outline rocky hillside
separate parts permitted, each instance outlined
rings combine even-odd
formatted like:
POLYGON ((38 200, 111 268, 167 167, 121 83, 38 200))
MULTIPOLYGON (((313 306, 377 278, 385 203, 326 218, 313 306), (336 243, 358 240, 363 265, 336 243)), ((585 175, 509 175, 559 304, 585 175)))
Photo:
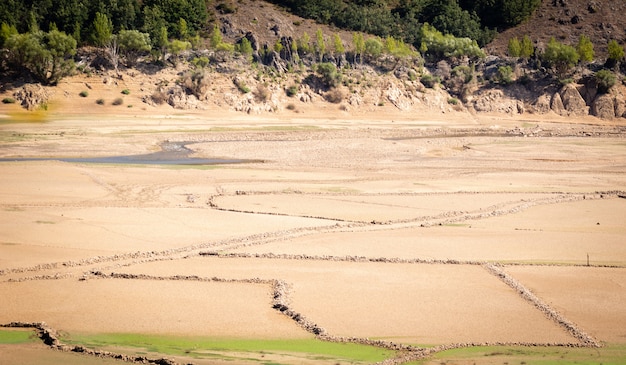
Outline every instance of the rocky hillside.
POLYGON ((121 91, 129 90, 133 103, 123 102, 134 108, 209 109, 214 108, 249 113, 282 113, 295 114, 323 110, 326 114, 353 115, 386 110, 405 113, 487 113, 555 115, 567 117, 584 117, 590 115, 620 123, 626 122, 626 88, 621 81, 623 77, 618 72, 616 85, 606 92, 599 89, 592 67, 577 67, 569 76, 566 83, 531 61, 520 61, 504 57, 504 50, 509 37, 529 35, 534 39, 543 40, 554 30, 557 37, 564 41, 575 40, 580 32, 590 35, 594 44, 600 44, 620 34, 622 20, 616 16, 626 5, 615 1, 547 0, 527 23, 503 33, 485 49, 494 53, 481 60, 455 59, 427 62, 420 58, 402 61, 386 56, 364 64, 350 62, 344 57, 329 56, 324 60, 339 66, 332 79, 316 70, 315 55, 296 60, 288 52, 277 52, 274 45, 278 43, 287 48, 306 33, 314 39, 316 31, 321 30, 327 43, 331 44, 335 34, 340 37, 349 52, 352 48, 352 33, 325 26, 300 18, 264 1, 238 0, 228 11, 215 17, 226 41, 235 44, 245 38, 251 41, 257 63, 236 54, 207 50, 189 52, 180 57, 171 56, 165 65, 159 66, 146 62, 115 75, 98 52, 87 50, 80 52, 79 68, 83 73, 66 79, 56 87, 30 86, 28 80, 8 80, 3 83, 0 98, 14 99, 30 109, 58 100, 92 106, 119 102, 121 91), (205 57, 209 62, 205 68, 193 62, 205 57))

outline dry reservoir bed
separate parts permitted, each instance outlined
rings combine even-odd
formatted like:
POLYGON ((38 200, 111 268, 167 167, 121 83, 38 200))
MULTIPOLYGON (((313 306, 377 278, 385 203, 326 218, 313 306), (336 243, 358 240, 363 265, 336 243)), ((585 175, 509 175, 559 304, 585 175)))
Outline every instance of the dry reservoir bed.
POLYGON ((252 159, 255 163, 227 166, 178 167, 129 165, 103 165, 47 161, 0 162, 0 323, 45 321, 61 332, 80 333, 119 332, 249 338, 312 338, 315 333, 361 341, 367 338, 403 344, 448 345, 455 343, 562 344, 581 345, 584 331, 599 342, 623 343, 626 251, 624 247, 626 204, 622 190, 626 183, 626 146, 620 133, 586 138, 583 127, 553 127, 562 137, 502 137, 503 129, 489 127, 476 136, 409 127, 345 128, 327 122, 321 130, 269 130, 257 129, 210 132, 201 122, 202 131, 172 132, 159 124, 160 132, 129 130, 122 124, 112 129, 92 123, 85 126, 63 121, 39 126, 0 124, 1 157, 102 156, 109 154, 142 154, 154 152, 163 141, 193 141, 194 157, 252 159), (277 304, 277 282, 285 286, 277 304), (495 261, 509 266, 487 266, 495 261))

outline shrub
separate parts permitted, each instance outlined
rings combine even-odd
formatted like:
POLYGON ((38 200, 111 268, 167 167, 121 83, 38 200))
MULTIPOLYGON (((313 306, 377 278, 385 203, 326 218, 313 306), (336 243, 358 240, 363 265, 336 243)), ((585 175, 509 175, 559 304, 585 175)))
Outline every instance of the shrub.
POLYGON ((8 97, 6 99, 5 97, 2 101, 3 104, 12 104, 16 103, 16 100, 12 98, 8 97))
POLYGON ((521 44, 518 38, 516 37, 512 37, 514 38, 509 39, 508 46, 508 52, 509 56, 514 57, 520 57, 521 55, 521 44))
POLYGON ((591 62, 595 55, 593 44, 589 38, 584 35, 580 35, 578 43, 576 49, 579 55, 580 61, 585 62, 591 62))
POLYGON ((512 83, 513 81, 512 77, 513 73, 511 66, 500 66, 498 69, 498 73, 497 78, 499 82, 506 85, 512 83))
POLYGON ((341 90, 337 89, 335 89, 328 91, 324 96, 325 100, 332 103, 337 104, 341 103, 342 102, 344 98, 344 94, 341 90))
POLYGON ((534 47, 532 42, 529 36, 525 35, 522 39, 520 45, 521 46, 520 53, 520 57, 525 58, 530 58, 534 53, 534 47))
POLYGON ((122 98, 116 98, 112 103, 112 105, 119 106, 117 105, 122 105, 124 101, 123 100, 122 98))
POLYGON ((595 78, 599 94, 600 93, 607 93, 610 88, 615 85, 617 79, 614 73, 608 70, 604 69, 597 72, 596 71, 595 78))
POLYGON ((295 104, 291 103, 289 103, 286 107, 287 110, 292 110, 292 111, 296 109, 296 108, 295 104))
POLYGON ((619 64, 619 63, 624 57, 624 48, 618 44, 619 43, 615 40, 610 40, 607 45, 608 49, 608 56, 607 63, 609 66, 613 66, 619 64))
POLYGON ((459 100, 456 98, 450 98, 447 100, 448 104, 453 105, 457 105, 459 104, 459 100))
POLYGON ((574 47, 557 42, 554 38, 551 38, 542 57, 543 60, 547 62, 549 66, 554 68, 559 76, 563 75, 579 61, 579 55, 574 47))
POLYGON ((167 94, 162 91, 155 91, 151 96, 151 98, 154 103, 158 105, 160 105, 164 104, 167 100, 167 94))
POLYGON ((316 68, 316 72, 320 75, 322 83, 327 87, 334 87, 338 85, 341 80, 341 76, 338 71, 336 67, 333 63, 326 62, 318 64, 316 68))
POLYGON ((89 95, 87 91, 81 91, 79 94, 79 96, 84 97, 82 98, 87 97, 89 96, 87 95, 89 95))
POLYGON ((254 93, 255 99, 260 102, 264 102, 268 100, 269 99, 271 94, 269 90, 266 86, 261 84, 262 85, 257 85, 257 87, 254 93))
POLYGON ((251 90, 245 83, 244 81, 237 78, 235 78, 234 82, 235 86, 239 89, 239 91, 245 94, 249 93, 251 90))
POLYGON ((289 97, 293 97, 298 93, 298 89, 299 89, 297 85, 290 85, 286 90, 286 95, 289 97))
POLYGON ((204 68, 208 66, 210 62, 208 57, 204 56, 200 56, 202 57, 196 57, 192 59, 191 63, 197 68, 204 68))
POLYGON ((430 88, 434 88, 435 85, 439 83, 440 80, 436 77, 435 77, 430 74, 424 74, 420 79, 420 81, 425 87, 430 88))
POLYGON ((96 100, 96 104, 100 105, 104 105, 105 103, 104 99, 100 99, 102 98, 96 100))
POLYGON ((120 92, 125 95, 129 95, 130 94, 130 90, 129 89, 125 89, 120 92))
POLYGON ((429 54, 435 58, 446 58, 466 56, 472 58, 484 58, 485 54, 479 46, 476 41, 469 38, 461 38, 448 34, 445 35, 433 27, 427 24, 424 24, 421 29, 421 35, 422 43, 420 47, 420 51, 425 54, 429 54))

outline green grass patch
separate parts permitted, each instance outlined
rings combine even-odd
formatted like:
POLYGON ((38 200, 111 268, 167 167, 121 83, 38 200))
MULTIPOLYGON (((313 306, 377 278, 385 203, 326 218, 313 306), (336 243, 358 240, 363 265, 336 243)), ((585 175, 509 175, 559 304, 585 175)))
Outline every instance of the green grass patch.
POLYGON ((100 334, 96 335, 72 335, 62 340, 69 344, 81 345, 92 348, 109 348, 114 347, 135 349, 135 350, 174 356, 186 356, 198 358, 215 357, 215 353, 226 355, 231 353, 240 356, 244 353, 253 354, 298 354, 303 357, 328 359, 355 362, 374 363, 394 356, 395 352, 370 346, 355 344, 340 344, 311 339, 275 340, 223 339, 196 337, 162 336, 135 334, 100 334))
POLYGON ((39 341, 35 334, 32 330, 0 329, 0 344, 18 344, 34 342, 39 341))
POLYGON ((525 347, 503 346, 477 347, 466 348, 444 351, 435 355, 431 358, 406 364, 413 365, 465 364, 487 364, 508 364, 543 365, 572 364, 589 365, 611 365, 624 364, 626 360, 626 345, 608 345, 600 349, 590 348, 546 347, 525 347))

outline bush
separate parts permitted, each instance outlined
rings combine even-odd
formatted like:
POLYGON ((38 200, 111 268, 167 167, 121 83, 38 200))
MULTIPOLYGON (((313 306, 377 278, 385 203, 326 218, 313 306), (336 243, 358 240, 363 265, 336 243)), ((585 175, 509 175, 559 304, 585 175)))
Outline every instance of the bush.
POLYGON ((6 99, 5 97, 2 101, 3 104, 12 104, 16 103, 16 100, 12 98, 8 97, 6 99))
POLYGON ((129 95, 130 94, 130 90, 129 89, 125 89, 120 92, 125 95, 129 95))
POLYGON ((422 43, 420 47, 420 51, 425 54, 428 54, 437 59, 444 58, 461 57, 466 56, 472 58, 484 58, 485 54, 475 41, 469 38, 459 38, 449 34, 445 35, 433 27, 425 23, 421 30, 421 35, 422 43))
POLYGON ((53 30, 47 33, 40 31, 23 34, 14 34, 5 41, 5 48, 8 49, 11 56, 11 61, 15 64, 21 65, 27 69, 38 79, 44 83, 54 85, 58 83, 63 77, 70 75, 74 68, 74 61, 72 57, 76 52, 76 48, 77 42, 70 36, 57 30, 53 30))
POLYGON ((239 91, 245 94, 249 93, 251 90, 245 83, 244 81, 237 78, 235 78, 234 82, 235 86, 239 89, 239 91))
POLYGON ((433 87, 441 81, 436 77, 435 77, 430 74, 424 74, 420 79, 420 81, 425 87, 430 88, 435 88, 433 87))
POLYGON ((497 79, 498 82, 506 85, 512 83, 513 81, 512 77, 513 75, 513 71, 511 67, 512 66, 500 66, 498 69, 497 79))
POLYGON ((608 48, 608 55, 607 64, 612 67, 619 64, 624 57, 624 48, 618 44, 616 40, 609 41, 607 46, 608 48))
POLYGON ((297 94, 299 89, 298 86, 294 85, 290 85, 286 90, 286 95, 289 97, 293 97, 297 94))
POLYGON ((102 98, 96 100, 96 104, 100 105, 104 105, 105 103, 104 99, 100 99, 102 98))
POLYGON ((167 100, 167 94, 162 91, 155 91, 151 96, 151 98, 154 103, 158 105, 160 105, 164 104, 167 100))
POLYGON ((579 55, 574 47, 557 42, 554 38, 551 38, 546 48, 542 58, 550 67, 554 68, 559 76, 562 76, 579 61, 579 55))
POLYGON ((84 98, 89 96, 87 95, 89 95, 87 91, 82 91, 79 93, 79 97, 80 96, 84 98))
POLYGON ((116 98, 112 103, 112 105, 117 106, 122 105, 124 102, 122 98, 116 98))
POLYGON ((341 90, 337 89, 333 89, 324 94, 324 99, 329 102, 336 104, 338 104, 342 102, 344 98, 344 94, 341 90))
POLYGON ((602 94, 607 93, 610 88, 615 85, 617 79, 614 73, 608 70, 604 69, 597 72, 596 71, 595 78, 599 94, 600 93, 602 94))
POLYGON ((509 39, 508 46, 508 53, 510 57, 520 57, 521 55, 521 44, 518 38, 516 37, 512 37, 514 38, 509 39))
POLYGON ((338 71, 336 67, 333 63, 326 62, 318 64, 316 68, 316 72, 320 75, 322 83, 327 87, 334 87, 338 85, 341 80, 341 76, 338 71))
POLYGON ((585 35, 581 35, 576 48, 579 55, 580 60, 583 62, 591 62, 595 55, 593 44, 589 38, 585 35))
POLYGON ((255 99, 260 102, 265 102, 269 99, 271 94, 269 90, 266 86, 261 84, 262 85, 257 85, 257 87, 254 93, 255 99))

